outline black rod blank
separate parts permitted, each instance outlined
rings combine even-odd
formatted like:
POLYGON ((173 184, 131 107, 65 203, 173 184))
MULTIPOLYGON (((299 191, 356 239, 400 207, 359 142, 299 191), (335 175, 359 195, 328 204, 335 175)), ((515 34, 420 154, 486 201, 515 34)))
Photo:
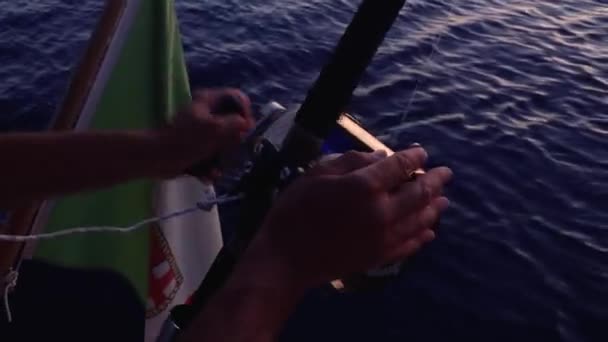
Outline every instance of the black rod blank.
POLYGON ((336 121, 349 103, 353 93, 366 69, 397 17, 406 0, 364 0, 358 10, 341 39, 329 63, 325 65, 313 87, 309 91, 307 97, 297 113, 296 122, 309 132, 323 139, 335 125, 336 121))

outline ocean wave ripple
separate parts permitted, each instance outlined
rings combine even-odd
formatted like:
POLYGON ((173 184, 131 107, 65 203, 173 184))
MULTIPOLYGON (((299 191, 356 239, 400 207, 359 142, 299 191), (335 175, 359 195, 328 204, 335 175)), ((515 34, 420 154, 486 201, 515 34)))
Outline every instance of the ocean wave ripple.
MULTIPOLYGON (((456 176, 448 191, 453 206, 442 221, 438 240, 413 259, 405 275, 382 291, 353 295, 334 295, 321 290, 310 295, 289 322, 282 339, 286 341, 330 340, 427 341, 461 340, 476 341, 604 341, 608 335, 602 327, 608 319, 608 151, 605 141, 608 133, 608 5, 605 1, 459 0, 449 2, 410 0, 362 81, 349 110, 389 145, 399 149, 419 141, 431 152, 430 165, 446 164, 454 169, 456 176)), ((248 90, 257 106, 273 98, 286 104, 300 104, 360 1, 332 0, 296 1, 176 0, 192 86, 236 86, 248 90)), ((0 103, 4 112, 0 118, 0 129, 41 129, 63 93, 71 68, 79 57, 102 5, 98 0, 76 2, 56 0, 38 2, 19 0, 5 6, 0 16, 0 103)))

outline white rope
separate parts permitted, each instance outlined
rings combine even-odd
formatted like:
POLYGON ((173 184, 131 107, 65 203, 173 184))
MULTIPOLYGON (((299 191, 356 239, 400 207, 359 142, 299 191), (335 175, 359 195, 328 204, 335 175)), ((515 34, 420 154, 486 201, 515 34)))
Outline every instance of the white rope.
POLYGON ((2 283, 4 287, 4 295, 3 295, 5 311, 7 316, 7 320, 9 323, 12 322, 12 314, 10 309, 9 298, 9 293, 16 287, 17 283, 18 276, 18 272, 11 268, 4 278, 2 283))
POLYGON ((17 242, 23 242, 36 240, 53 239, 78 234, 107 232, 116 233, 129 233, 145 227, 149 227, 150 224, 166 221, 178 217, 190 214, 199 210, 203 210, 208 211, 215 205, 223 204, 241 199, 243 195, 237 195, 233 196, 221 196, 211 200, 197 202, 195 206, 190 207, 161 216, 154 217, 143 220, 133 225, 126 227, 97 226, 87 227, 80 227, 63 230, 51 233, 46 233, 31 235, 14 235, 0 234, 0 241, 17 242))
MULTIPOLYGON (((35 240, 52 239, 78 234, 107 232, 114 233, 130 233, 139 229, 152 226, 149 224, 161 222, 193 213, 199 210, 208 211, 216 205, 224 204, 242 199, 243 195, 228 196, 224 195, 212 199, 200 201, 194 206, 180 210, 161 216, 149 218, 127 227, 111 227, 107 226, 91 227, 82 227, 67 229, 52 233, 47 233, 32 235, 12 235, 0 234, 0 241, 17 242, 22 242, 35 240)), ((1 283, 4 288, 4 292, 3 296, 6 315, 9 323, 13 320, 9 302, 9 293, 17 286, 18 272, 11 268, 4 278, 1 283)))

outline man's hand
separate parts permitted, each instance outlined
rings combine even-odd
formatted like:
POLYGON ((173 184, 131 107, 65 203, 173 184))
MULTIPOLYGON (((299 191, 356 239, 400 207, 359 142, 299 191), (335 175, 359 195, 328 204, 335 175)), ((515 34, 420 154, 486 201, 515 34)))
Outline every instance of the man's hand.
POLYGON ((388 157, 378 153, 348 153, 337 159, 322 163, 294 182, 280 197, 268 216, 264 226, 243 256, 226 285, 214 296, 182 336, 180 341, 275 341, 283 323, 289 316, 306 290, 339 277, 365 271, 388 262, 407 258, 436 236, 433 230, 441 212, 448 206, 448 200, 442 196, 443 187, 452 176, 451 170, 444 167, 434 169, 412 181, 411 175, 414 170, 423 167, 427 152, 420 148, 413 148, 388 157))
POLYGON ((197 163, 206 166, 210 169, 201 170, 197 167, 196 172, 205 172, 194 176, 212 177, 219 170, 215 169, 219 157, 226 152, 238 146, 244 134, 252 128, 254 124, 250 102, 247 96, 237 89, 209 89, 194 92, 193 101, 176 115, 173 121, 166 131, 164 137, 174 146, 180 149, 177 153, 183 156, 175 172, 182 172, 197 163))
POLYGON ((350 152, 339 158, 320 164, 295 182, 281 195, 276 205, 269 214, 264 227, 248 251, 249 257, 282 272, 288 271, 287 276, 304 286, 314 286, 341 277, 368 270, 390 262, 404 259, 416 252, 421 246, 435 238, 433 229, 439 218, 440 213, 448 207, 448 199, 442 196, 443 188, 453 175, 449 168, 442 167, 433 169, 412 181, 411 174, 423 166, 428 154, 421 148, 413 148, 386 158, 382 152, 370 153, 350 152))

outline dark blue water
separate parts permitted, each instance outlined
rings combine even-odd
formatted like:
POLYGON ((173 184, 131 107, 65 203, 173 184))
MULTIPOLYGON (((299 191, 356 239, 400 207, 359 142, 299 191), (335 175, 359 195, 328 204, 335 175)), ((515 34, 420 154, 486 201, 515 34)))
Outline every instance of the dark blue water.
MULTIPOLYGON (((357 91, 350 110, 395 149, 419 141, 430 151, 432 164, 448 164, 457 174, 448 192, 453 204, 442 223, 438 240, 411 261, 409 271, 383 291, 339 297, 322 291, 313 293, 292 317, 283 336, 286 341, 459 341, 608 341, 608 120, 608 2, 601 0, 490 0, 416 1, 408 4, 357 91)), ((192 86, 228 85, 242 87, 259 104, 274 99, 287 104, 300 103, 360 1, 233 0, 177 1, 192 86)), ((0 0, 0 129, 40 129, 47 123, 67 83, 69 73, 81 52, 100 8, 100 1, 0 0)))

